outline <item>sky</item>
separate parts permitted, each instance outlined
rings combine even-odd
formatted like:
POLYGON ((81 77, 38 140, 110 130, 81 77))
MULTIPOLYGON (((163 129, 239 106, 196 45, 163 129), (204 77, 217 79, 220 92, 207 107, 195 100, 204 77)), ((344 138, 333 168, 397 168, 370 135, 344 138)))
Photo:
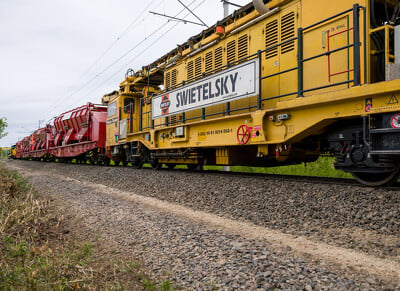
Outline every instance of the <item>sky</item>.
MULTIPOLYGON (((195 22, 200 22, 176 0, 34 0, 0 0, 0 118, 6 117, 8 124, 8 135, 0 140, 0 147, 8 147, 29 134, 59 114, 89 102, 100 103, 103 95, 118 89, 128 68, 137 70, 157 59, 194 35, 199 33, 206 27, 187 23, 171 21, 164 17, 148 13, 150 11, 186 19, 195 22)), ((194 11, 197 16, 210 27, 219 20, 223 18, 223 9, 221 0, 179 0, 194 11)), ((237 0, 231 2, 245 6, 249 1, 237 0)), ((229 13, 233 12, 235 7, 230 6, 229 13)))

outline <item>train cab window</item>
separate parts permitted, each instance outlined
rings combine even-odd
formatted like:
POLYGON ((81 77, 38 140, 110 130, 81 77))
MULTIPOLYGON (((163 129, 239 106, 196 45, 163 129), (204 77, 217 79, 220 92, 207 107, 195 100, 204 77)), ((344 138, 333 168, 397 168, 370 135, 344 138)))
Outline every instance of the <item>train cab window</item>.
POLYGON ((134 112, 134 99, 132 98, 125 98, 124 101, 124 113, 130 113, 130 110, 132 110, 132 115, 134 112))
POLYGON ((117 110, 117 106, 116 102, 112 102, 114 103, 109 104, 107 110, 107 117, 111 117, 115 115, 116 115, 117 110))

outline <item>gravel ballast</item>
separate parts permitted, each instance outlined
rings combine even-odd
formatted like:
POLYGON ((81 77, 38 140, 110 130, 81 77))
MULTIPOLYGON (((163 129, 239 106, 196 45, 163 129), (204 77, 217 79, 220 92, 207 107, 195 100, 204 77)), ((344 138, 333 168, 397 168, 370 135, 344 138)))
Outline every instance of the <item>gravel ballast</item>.
POLYGON ((114 188, 175 203, 235 220, 246 221, 290 234, 308 237, 312 240, 344 247, 399 262, 400 236, 399 192, 391 190, 301 182, 290 182, 258 177, 235 177, 219 174, 168 171, 136 170, 129 167, 96 167, 83 165, 49 164, 37 162, 11 161, 8 165, 18 167, 28 172, 42 173, 31 177, 33 185, 41 190, 53 193, 79 209, 91 228, 107 238, 116 240, 123 251, 130 251, 140 256, 156 275, 167 277, 178 286, 211 289, 215 287, 254 289, 281 288, 304 288, 308 289, 329 288, 340 289, 396 288, 396 282, 384 282, 370 275, 356 273, 345 266, 338 268, 322 261, 318 263, 295 254, 289 249, 278 248, 266 240, 250 239, 224 232, 166 213, 161 213, 137 203, 108 195, 73 180, 67 180, 48 175, 55 174, 114 188))

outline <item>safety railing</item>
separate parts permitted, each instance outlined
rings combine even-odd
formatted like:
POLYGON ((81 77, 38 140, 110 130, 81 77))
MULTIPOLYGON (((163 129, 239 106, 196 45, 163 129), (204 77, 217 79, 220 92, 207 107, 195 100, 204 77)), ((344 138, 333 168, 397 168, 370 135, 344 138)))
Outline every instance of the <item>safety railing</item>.
POLYGON ((382 33, 383 35, 384 43, 380 44, 383 45, 383 50, 385 62, 385 66, 393 62, 395 58, 394 53, 389 49, 394 46, 390 44, 391 40, 392 38, 389 36, 394 33, 395 26, 388 24, 384 25, 370 30, 370 32, 371 38, 374 34, 378 33, 382 33))
MULTIPOLYGON (((367 32, 366 25, 366 8, 355 3, 352 8, 349 9, 318 22, 304 28, 298 28, 296 37, 291 38, 262 50, 257 51, 257 53, 247 56, 225 65, 214 69, 170 87, 166 88, 162 91, 157 93, 157 95, 170 91, 193 81, 203 78, 216 72, 220 71, 247 60, 259 58, 259 71, 261 75, 261 70, 263 54, 293 41, 297 41, 297 66, 269 75, 259 77, 259 93, 257 97, 257 104, 241 108, 232 109, 229 102, 225 103, 225 110, 220 112, 206 113, 206 108, 201 108, 201 115, 188 118, 185 117, 185 113, 179 113, 181 119, 171 122, 167 116, 164 123, 155 124, 151 116, 152 110, 143 112, 142 107, 147 97, 140 98, 139 127, 139 131, 165 126, 174 125, 180 123, 185 123, 192 120, 199 119, 204 120, 208 117, 219 115, 229 115, 234 112, 243 110, 262 109, 262 102, 265 101, 290 96, 303 97, 304 93, 352 83, 355 87, 361 84, 361 66, 360 19, 359 11, 363 10, 363 24, 364 72, 364 83, 366 83, 367 74, 366 61, 367 56, 366 45, 367 32), (343 46, 332 50, 328 46, 328 51, 306 58, 303 57, 303 50, 304 46, 303 42, 304 34, 319 26, 349 13, 352 13, 353 23, 353 27, 339 33, 351 32, 353 36, 353 43, 349 44, 343 46), (330 58, 332 54, 348 49, 353 49, 353 68, 341 72, 331 73, 331 67, 328 68, 329 82, 332 76, 346 73, 353 72, 353 78, 338 82, 320 86, 304 89, 304 70, 303 68, 304 64, 313 60, 328 56, 328 65, 330 65, 330 58), (289 73, 297 70, 297 90, 292 92, 264 98, 262 96, 262 82, 267 79, 289 73), (145 117, 149 126, 143 127, 143 121, 145 117)), ((330 37, 335 35, 328 35, 328 43, 330 37)))

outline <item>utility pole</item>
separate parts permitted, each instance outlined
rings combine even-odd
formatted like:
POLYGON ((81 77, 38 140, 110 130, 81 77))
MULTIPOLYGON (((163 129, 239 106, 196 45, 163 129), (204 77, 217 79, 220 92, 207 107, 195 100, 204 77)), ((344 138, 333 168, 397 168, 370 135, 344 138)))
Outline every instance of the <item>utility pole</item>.
POLYGON ((228 0, 221 0, 221 2, 223 2, 224 18, 229 15, 229 5, 231 5, 235 7, 238 7, 239 8, 243 6, 227 1, 228 0))
POLYGON ((224 10, 223 14, 224 12, 223 16, 224 18, 228 16, 229 14, 229 5, 226 1, 222 0, 223 4, 223 12, 224 10))

